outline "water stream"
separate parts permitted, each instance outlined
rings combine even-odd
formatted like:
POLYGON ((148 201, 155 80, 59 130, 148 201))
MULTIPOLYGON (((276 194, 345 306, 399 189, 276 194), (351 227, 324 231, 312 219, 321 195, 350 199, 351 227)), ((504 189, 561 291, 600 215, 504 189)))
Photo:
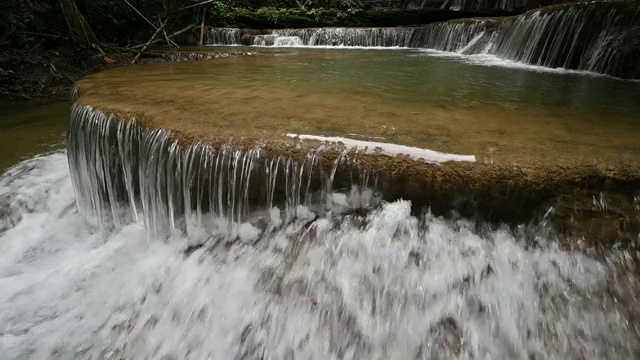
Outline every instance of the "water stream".
MULTIPOLYGON (((454 20, 420 27, 404 28, 320 28, 269 30, 260 31, 241 29, 209 29, 208 44, 215 45, 295 46, 354 47, 399 47, 422 48, 457 53, 463 55, 489 55, 498 59, 550 68, 574 69, 633 79, 640 79, 639 65, 640 44, 637 39, 640 32, 640 7, 634 1, 573 3, 534 10, 516 17, 454 20)), ((501 1, 499 6, 513 5, 514 1, 501 1)))
POLYGON ((24 160, 41 153, 63 148, 65 144, 64 131, 67 127, 69 110, 67 101, 62 103, 51 104, 23 103, 9 106, 9 105, 0 106, 0 174, 20 160, 24 160))
POLYGON ((298 207, 295 218, 285 219, 282 209, 253 214, 254 221, 240 224, 237 233, 229 237, 225 218, 209 217, 211 229, 221 229, 204 238, 176 234, 169 239, 150 237, 142 221, 132 222, 117 230, 104 233, 87 224, 77 210, 65 153, 55 153, 23 162, 0 177, 0 193, 9 194, 1 206, 10 206, 10 219, 0 229, 0 348, 5 358, 70 358, 133 359, 145 358, 284 359, 357 359, 602 358, 635 358, 640 355, 637 322, 639 279, 630 264, 629 250, 610 249, 601 254, 568 250, 560 247, 543 223, 529 228, 489 230, 466 220, 447 220, 427 214, 413 218, 407 202, 386 203, 364 214, 341 215, 341 201, 336 201, 331 213, 313 214, 308 208, 298 207))
MULTIPOLYGON (((592 248, 573 238, 571 244, 557 238, 546 216, 524 225, 502 226, 462 218, 452 210, 445 218, 414 210, 409 201, 384 202, 376 189, 376 177, 344 153, 328 163, 315 151, 303 158, 268 156, 266 148, 182 144, 169 131, 142 127, 142 122, 119 120, 79 101, 72 107, 67 150, 50 153, 62 139, 67 105, 16 110, 1 113, 0 166, 11 167, 0 176, 0 357, 9 359, 631 359, 640 357, 640 278, 636 244, 592 248), (337 168, 349 169, 350 188, 334 186, 337 168)), ((233 131, 252 137, 254 132, 293 130, 306 136, 350 136, 352 142, 428 144, 434 151, 476 154, 479 161, 492 161, 487 144, 498 150, 495 163, 512 161, 511 155, 533 162, 575 159, 582 152, 608 161, 628 161, 638 157, 638 83, 560 71, 559 74, 514 68, 476 66, 437 52, 348 50, 266 50, 264 56, 122 68, 94 76, 101 99, 125 106, 130 102, 161 115, 165 130, 191 115, 206 129, 221 122, 233 131), (371 138, 383 130, 385 139, 371 138)), ((477 160, 475 156, 422 151, 418 161, 477 160)))

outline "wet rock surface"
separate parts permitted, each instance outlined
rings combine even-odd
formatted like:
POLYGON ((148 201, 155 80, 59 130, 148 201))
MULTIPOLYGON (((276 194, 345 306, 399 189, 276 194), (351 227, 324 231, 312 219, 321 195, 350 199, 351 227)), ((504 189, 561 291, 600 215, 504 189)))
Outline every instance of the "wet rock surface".
MULTIPOLYGON (((268 85, 259 77, 256 81, 235 85, 225 70, 249 67, 267 70, 281 65, 281 58, 310 63, 317 54, 282 51, 234 59, 220 59, 210 63, 178 64, 119 69, 94 75, 76 84, 80 93, 73 116, 81 123, 84 116, 112 117, 112 126, 133 120, 142 129, 167 131, 168 139, 186 151, 194 142, 221 149, 228 145, 246 155, 252 149, 260 149, 258 169, 277 159, 299 166, 308 162, 309 154, 316 154, 316 169, 327 176, 333 172, 332 187, 347 189, 360 182, 374 187, 385 200, 407 199, 412 201, 417 212, 430 208, 435 214, 476 218, 493 223, 519 224, 544 215, 551 206, 555 209, 549 215, 559 232, 570 238, 586 238, 595 241, 632 243, 638 234, 636 192, 640 185, 640 150, 637 146, 638 129, 626 123, 616 127, 602 117, 602 124, 593 121, 588 127, 562 129, 562 118, 540 122, 536 114, 515 111, 501 119, 504 110, 478 109, 461 118, 466 110, 445 108, 438 122, 420 124, 413 112, 402 116, 389 105, 378 109, 360 114, 353 110, 363 105, 343 95, 305 92, 306 96, 282 89, 277 79, 268 85), (350 149, 342 144, 288 137, 287 132, 326 135, 328 128, 329 134, 356 134, 370 139, 381 138, 404 145, 453 153, 475 154, 477 162, 447 162, 436 164, 414 159, 407 155, 389 156, 384 153, 350 149), (478 121, 483 111, 499 125, 497 132, 483 131, 487 123, 478 121), (215 70, 216 81, 211 82, 204 76, 177 75, 176 71, 195 73, 215 70), (254 93, 248 100, 246 86, 270 86, 270 91, 254 93), (126 74, 133 72, 150 80, 142 82, 126 74), (394 130, 374 124, 390 124, 391 118, 394 130), (127 89, 124 93, 114 92, 114 88, 127 89), (517 123, 512 122, 512 116, 520 117, 517 123), (423 142, 423 138, 441 140, 423 142), (611 133, 602 137, 603 130, 611 133)), ((247 194, 249 201, 261 202, 266 190, 264 175, 253 175, 247 194)), ((279 175, 272 190, 274 200, 289 197, 284 175, 279 175)), ((312 176, 307 186, 312 190, 322 189, 322 181, 312 176)), ((354 223, 360 222, 358 214, 352 214, 354 223)))

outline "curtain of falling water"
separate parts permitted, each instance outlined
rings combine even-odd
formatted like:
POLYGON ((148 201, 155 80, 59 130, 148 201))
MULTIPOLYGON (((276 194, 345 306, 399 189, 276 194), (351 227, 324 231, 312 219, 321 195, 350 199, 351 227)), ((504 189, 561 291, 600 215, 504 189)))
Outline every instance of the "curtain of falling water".
POLYGON ((466 54, 490 54, 502 59, 546 67, 584 70, 626 78, 640 78, 640 46, 637 35, 640 31, 640 18, 638 5, 631 2, 616 1, 569 4, 536 10, 516 17, 493 19, 470 19, 449 21, 416 28, 332 28, 267 30, 261 35, 254 35, 251 31, 239 29, 210 29, 208 44, 228 45, 235 44, 270 46, 345 46, 368 47, 400 47, 423 48, 466 54))
POLYGON ((165 234, 180 230, 188 233, 201 229, 203 214, 215 215, 229 219, 231 224, 245 220, 252 202, 270 209, 280 197, 284 199, 286 216, 291 217, 299 205, 310 205, 312 195, 319 190, 321 199, 314 203, 326 204, 332 189, 337 166, 349 166, 356 174, 355 186, 362 189, 370 187, 375 179, 345 156, 339 157, 325 168, 318 153, 311 151, 302 162, 283 156, 264 160, 262 148, 243 149, 227 145, 217 148, 199 143, 184 147, 171 138, 170 132, 159 129, 150 130, 138 125, 135 121, 118 121, 113 117, 91 107, 72 105, 68 135, 68 155, 73 185, 76 191, 80 209, 103 228, 118 227, 142 217, 146 226, 152 234, 165 234), (312 181, 321 183, 312 187, 312 181))

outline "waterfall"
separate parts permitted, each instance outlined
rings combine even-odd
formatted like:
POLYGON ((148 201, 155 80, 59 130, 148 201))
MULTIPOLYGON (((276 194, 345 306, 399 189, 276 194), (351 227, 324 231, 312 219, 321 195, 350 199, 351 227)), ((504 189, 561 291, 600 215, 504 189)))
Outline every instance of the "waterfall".
POLYGON ((310 151, 301 159, 285 153, 267 157, 268 150, 258 146, 246 148, 225 143, 218 147, 197 142, 185 145, 172 138, 170 132, 159 129, 147 129, 132 119, 124 121, 88 106, 81 106, 73 104, 71 110, 68 138, 68 159, 79 208, 103 228, 117 227, 142 217, 151 234, 166 234, 177 230, 189 232, 191 228, 201 229, 203 214, 212 214, 236 223, 246 219, 252 205, 270 209, 278 202, 283 203, 286 216, 294 216, 299 205, 310 207, 330 203, 337 170, 350 174, 348 181, 341 180, 342 184, 350 184, 348 205, 357 208, 378 204, 374 190, 376 186, 376 175, 360 166, 357 161, 346 152, 330 157, 331 152, 310 151))
POLYGON ((454 52, 460 52, 467 47, 477 38, 483 36, 489 27, 490 22, 479 20, 464 20, 466 21, 437 23, 427 27, 413 29, 409 43, 409 47, 435 49, 443 51, 454 52))
MULTIPOLYGON (((9 358, 249 358, 367 359, 504 358, 633 358, 638 352, 638 283, 635 241, 628 246, 605 246, 585 252, 563 246, 552 234, 550 210, 540 223, 494 229, 468 219, 436 217, 429 210, 418 217, 412 214, 411 201, 382 202, 376 191, 380 174, 366 168, 352 152, 319 147, 306 149, 299 143, 260 145, 247 142, 193 142, 169 131, 147 127, 143 120, 102 111, 90 106, 90 91, 81 84, 72 91, 66 167, 63 152, 29 159, 0 176, 0 210, 9 209, 9 218, 0 219, 0 281, 4 289, 0 294, 3 353, 9 358), (82 212, 105 228, 122 226, 116 231, 96 232, 74 208, 76 202, 82 212), (262 210, 269 219, 252 217, 262 210), (336 204, 353 211, 336 212, 336 204), (335 192, 346 183, 347 192, 335 192), (173 241, 162 241, 169 232, 173 241)), ((386 162, 384 155, 404 155, 405 164, 430 156, 445 161, 448 157, 399 145, 375 143, 376 147, 363 150, 386 162)), ((479 188, 455 166, 452 173, 474 191, 499 196, 496 189, 506 190, 511 209, 524 207, 516 194, 499 182, 495 188, 479 188)), ((432 176, 444 185, 433 190, 446 193, 450 177, 432 176)), ((424 189, 420 173, 413 168, 409 180, 424 189)), ((303 140, 323 140, 320 136, 287 134, 303 140)), ((360 140, 338 138, 346 146, 361 144, 360 140)), ((521 181, 507 173, 503 178, 509 183, 521 181)), ((502 171, 492 166, 486 177, 502 171)), ((604 210, 606 201, 603 195, 598 202, 604 210)), ((392 166, 393 172, 402 172, 402 166, 392 166)), ((521 175, 524 169, 508 166, 521 175)), ((393 187, 411 186, 397 181, 393 187)), ((532 185, 526 193, 539 191, 532 185)))
POLYGON ((409 47, 408 41, 413 30, 409 28, 315 28, 293 29, 266 30, 261 32, 252 30, 219 28, 212 28, 208 33, 208 45, 246 45, 269 46, 337 46, 360 47, 409 47))
POLYGON ((561 67, 569 69, 584 70, 624 77, 639 78, 640 74, 638 67, 638 56, 640 52, 640 43, 637 36, 640 32, 640 16, 635 16, 638 10, 637 6, 619 2, 609 3, 576 4, 559 6, 550 11, 544 9, 530 13, 502 23, 489 34, 492 38, 490 46, 485 52, 501 58, 529 64, 555 68, 561 67))
POLYGON ((242 31, 240 29, 228 28, 218 28, 213 31, 208 31, 208 43, 218 45, 236 45, 240 44, 241 40, 242 31))
POLYGON ((411 29, 375 28, 333 28, 331 29, 322 28, 318 29, 296 29, 274 30, 273 33, 276 37, 282 36, 297 37, 301 39, 302 44, 309 46, 343 46, 366 47, 404 47, 408 46, 407 42, 411 33, 411 29))
MULTIPOLYGON (((142 219, 152 235, 172 233, 176 231, 191 233, 191 229, 202 229, 204 214, 227 219, 231 227, 227 230, 234 231, 233 225, 247 220, 247 215, 254 209, 272 209, 275 205, 284 208, 285 218, 295 217, 298 208, 302 206, 321 213, 336 201, 346 210, 365 208, 379 204, 381 191, 378 181, 379 172, 361 163, 360 156, 368 154, 377 157, 405 155, 415 161, 436 164, 451 161, 476 162, 476 156, 449 154, 395 144, 308 135, 288 134, 288 146, 242 145, 221 140, 220 144, 207 144, 196 142, 183 143, 166 130, 148 128, 131 119, 108 114, 94 108, 72 103, 67 139, 67 150, 72 183, 77 196, 78 206, 88 219, 103 228, 119 227, 125 224, 142 219), (299 141, 315 141, 315 145, 307 143, 303 147, 299 141)), ((72 101, 81 97, 78 89, 72 92, 72 101)))
POLYGON ((0 343, 3 359, 399 359, 638 359, 640 292, 636 248, 606 246, 589 253, 565 248, 555 241, 544 224, 494 231, 465 219, 446 219, 427 213, 419 217, 412 215, 408 201, 389 202, 363 215, 334 216, 300 211, 297 219, 284 223, 281 213, 271 210, 272 222, 263 228, 245 222, 238 236, 228 236, 223 228, 200 240, 192 234, 178 234, 169 241, 150 237, 139 221, 115 231, 98 234, 74 209, 75 201, 64 153, 53 153, 25 161, 0 176, 0 211, 8 208, 12 215, 3 231, 0 215, 0 343))
POLYGON ((546 67, 581 70, 612 75, 618 77, 640 79, 640 6, 630 1, 571 3, 543 8, 514 17, 456 20, 410 28, 333 28, 268 30, 210 29, 209 34, 209 45, 237 44, 271 46, 332 46, 424 48, 470 55, 477 54, 489 54, 505 60, 546 67))

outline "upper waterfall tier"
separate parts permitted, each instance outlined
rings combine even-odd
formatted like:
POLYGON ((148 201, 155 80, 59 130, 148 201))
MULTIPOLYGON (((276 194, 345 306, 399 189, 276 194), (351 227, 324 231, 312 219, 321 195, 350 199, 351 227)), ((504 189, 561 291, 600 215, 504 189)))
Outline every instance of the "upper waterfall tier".
POLYGON ((77 83, 68 135, 68 157, 80 208, 103 224, 120 224, 141 215, 153 233, 181 229, 198 231, 203 214, 216 214, 234 221, 242 220, 256 206, 266 209, 278 204, 294 215, 298 205, 318 205, 321 212, 337 190, 350 194, 340 204, 352 209, 379 203, 379 199, 411 199, 418 210, 427 205, 437 214, 445 214, 452 209, 471 216, 475 210, 496 221, 526 221, 543 204, 557 204, 559 215, 578 207, 591 219, 592 196, 598 196, 600 206, 633 209, 633 192, 640 187, 639 108, 637 83, 594 77, 549 74, 501 68, 473 67, 460 62, 403 51, 261 50, 254 56, 118 68, 89 76, 77 83), (600 190, 617 195, 600 198, 600 190), (569 200, 582 195, 579 205, 569 200))
POLYGON ((463 55, 486 54, 510 61, 553 68, 561 68, 590 71, 623 78, 640 79, 640 21, 640 6, 629 2, 592 2, 564 4, 532 11, 516 17, 458 20, 432 24, 424 27, 404 28, 327 28, 268 30, 264 31, 214 28, 209 31, 207 42, 211 45, 307 46, 401 47, 424 48, 458 53, 463 55))

